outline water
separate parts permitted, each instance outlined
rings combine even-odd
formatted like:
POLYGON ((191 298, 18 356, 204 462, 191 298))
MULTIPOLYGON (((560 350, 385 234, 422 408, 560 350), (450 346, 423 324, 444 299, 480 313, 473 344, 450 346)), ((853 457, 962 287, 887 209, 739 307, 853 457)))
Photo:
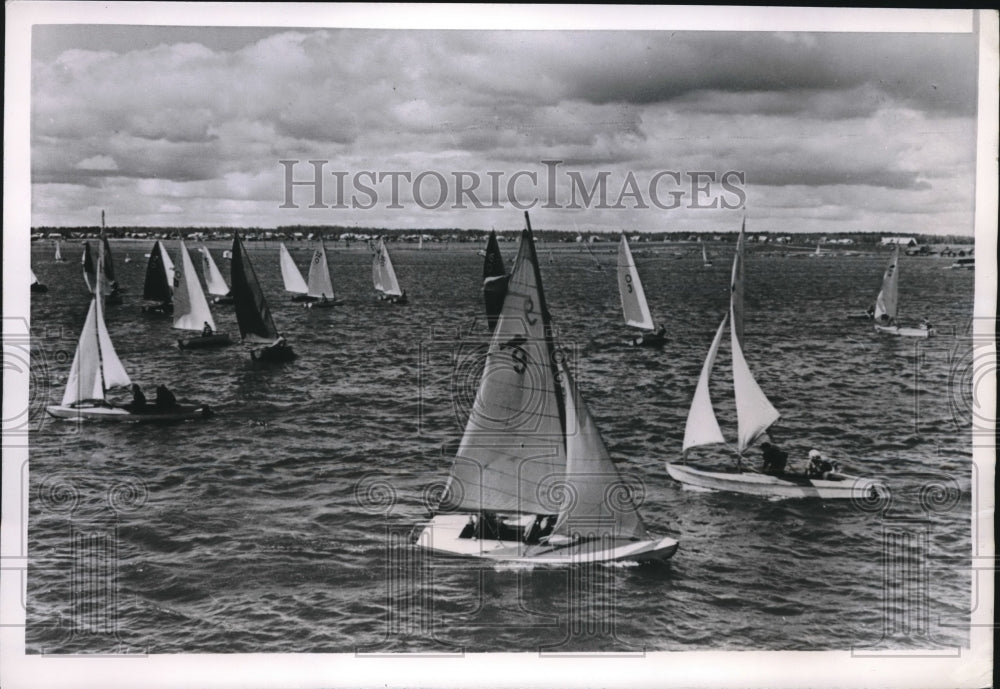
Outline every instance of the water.
MULTIPOLYGON (((681 547, 669 564, 553 569, 428 560, 406 544, 410 528, 422 519, 448 471, 474 391, 483 322, 478 244, 389 249, 410 305, 389 307, 373 300, 367 249, 328 245, 334 285, 347 302, 339 308, 311 311, 289 301, 281 286, 276 244, 247 243, 278 325, 301 358, 271 369, 254 368, 242 348, 180 352, 169 322, 143 319, 138 312, 148 241, 113 244, 126 304, 107 308, 108 328, 125 368, 148 393, 165 382, 179 397, 210 403, 216 417, 175 426, 73 424, 44 418, 44 404, 59 401, 88 301, 79 267, 79 242, 62 243, 67 263, 55 264, 46 242, 32 247, 33 268, 50 292, 32 296, 33 370, 26 642, 29 652, 66 653, 505 651, 808 650, 967 647, 970 597, 972 272, 947 270, 946 260, 903 258, 901 265, 902 317, 930 316, 941 336, 925 342, 876 336, 868 323, 845 318, 869 306, 880 283, 885 256, 833 256, 805 260, 751 251, 746 262, 746 357, 782 418, 773 435, 796 463, 816 446, 858 474, 882 476, 892 489, 891 504, 779 501, 683 490, 667 476, 664 461, 678 458, 687 408, 709 343, 727 307, 730 256, 716 249, 714 269, 702 268, 699 251, 677 258, 663 248, 633 247, 654 316, 667 324, 671 338, 661 351, 627 349, 609 247, 598 252, 604 271, 575 246, 540 251, 546 299, 583 394, 618 466, 642 497, 641 512, 651 533, 678 537, 681 547)), ((724 434, 735 435, 724 345, 712 390, 724 434)), ((238 334, 230 306, 213 308, 220 331, 238 334)), ((307 267, 310 247, 291 243, 298 265, 307 267)), ((216 258, 228 278, 222 243, 212 243, 216 258)))

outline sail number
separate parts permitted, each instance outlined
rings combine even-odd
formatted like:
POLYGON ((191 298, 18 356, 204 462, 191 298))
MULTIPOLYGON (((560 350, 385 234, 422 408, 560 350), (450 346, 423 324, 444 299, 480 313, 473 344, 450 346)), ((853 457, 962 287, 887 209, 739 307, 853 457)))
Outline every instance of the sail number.
POLYGON ((521 374, 526 370, 528 359, 527 353, 523 346, 527 341, 524 336, 518 335, 505 342, 500 344, 500 349, 510 351, 513 362, 513 367, 516 373, 521 374))
POLYGON ((625 278, 626 288, 629 294, 633 293, 632 279, 631 275, 626 275, 625 278))
POLYGON ((524 313, 525 311, 525 319, 529 325, 535 325, 537 322, 537 318, 533 318, 531 314, 535 313, 535 306, 533 301, 531 297, 526 297, 525 300, 524 313))

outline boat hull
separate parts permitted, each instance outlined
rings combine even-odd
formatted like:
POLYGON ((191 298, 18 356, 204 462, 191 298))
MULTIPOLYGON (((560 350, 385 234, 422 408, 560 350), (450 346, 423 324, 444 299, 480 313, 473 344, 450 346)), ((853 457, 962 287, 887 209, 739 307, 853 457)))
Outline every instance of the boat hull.
POLYGON ((310 296, 307 294, 295 294, 291 299, 292 302, 301 303, 305 303, 319 300, 315 297, 310 296))
POLYGON ((227 295, 225 296, 217 296, 213 298, 213 303, 221 305, 225 305, 234 304, 234 300, 232 296, 227 295))
POLYGON ((908 337, 927 338, 935 336, 936 332, 933 328, 889 326, 885 326, 876 324, 874 327, 876 332, 889 335, 903 337, 908 337))
POLYGON ((231 345, 232 341, 228 334, 215 334, 207 336, 197 336, 189 338, 181 338, 177 340, 179 349, 197 349, 218 347, 231 345))
POLYGON ((36 293, 44 293, 48 292, 48 287, 41 283, 32 283, 30 286, 30 291, 36 293))
POLYGON ((252 360, 262 362, 278 363, 291 361, 297 358, 297 354, 288 345, 279 346, 271 345, 269 346, 252 349, 250 352, 252 360))
POLYGON ((325 301, 314 301, 303 304, 304 308, 313 309, 331 308, 343 304, 343 299, 329 299, 325 301))
POLYGON ((870 479, 837 473, 827 479, 809 478, 799 475, 778 476, 748 472, 718 472, 701 470, 687 465, 667 463, 666 468, 671 477, 685 485, 700 489, 724 491, 764 497, 868 500, 888 497, 888 489, 883 483, 870 479))
POLYGON ((554 543, 527 544, 518 540, 500 540, 493 538, 461 538, 472 514, 440 514, 416 530, 415 545, 438 556, 470 558, 508 563, 554 565, 560 566, 601 562, 642 562, 667 560, 677 551, 678 541, 668 537, 646 540, 613 539, 586 541, 571 541, 567 539, 554 543))
POLYGON ((406 295, 391 295, 383 293, 379 293, 376 297, 378 301, 393 304, 406 304, 408 300, 406 295))
POLYGON ((653 333, 645 333, 636 337, 629 341, 629 345, 633 347, 662 348, 666 341, 666 337, 653 333))
POLYGON ((180 421, 210 416, 211 412, 207 405, 179 405, 166 409, 159 408, 154 405, 149 405, 141 411, 134 411, 118 405, 98 406, 83 406, 75 407, 59 405, 52 405, 47 407, 47 413, 56 418, 75 420, 85 420, 115 422, 167 422, 180 421))
POLYGON ((160 303, 162 304, 144 305, 141 310, 142 314, 147 317, 156 318, 162 318, 171 317, 173 314, 173 303, 160 303))

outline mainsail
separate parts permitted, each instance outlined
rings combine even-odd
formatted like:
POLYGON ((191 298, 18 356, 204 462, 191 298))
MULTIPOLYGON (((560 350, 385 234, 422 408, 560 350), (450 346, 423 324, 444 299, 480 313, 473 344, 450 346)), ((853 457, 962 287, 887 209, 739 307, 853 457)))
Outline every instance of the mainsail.
POLYGON ((392 262, 385 245, 384 239, 380 238, 377 250, 373 262, 373 272, 375 289, 389 296, 401 296, 402 294, 393 266, 392 262))
POLYGON ((720 325, 714 338, 702 368, 686 423, 683 445, 683 452, 692 447, 710 444, 724 443, 725 441, 718 423, 710 397, 709 382, 727 321, 728 314, 720 325))
POLYGON ((61 253, 61 247, 60 243, 57 239, 55 242, 55 253, 54 260, 57 262, 61 262, 64 260, 61 253))
POLYGON ((238 233, 235 232, 232 249, 231 278, 236 316, 243 341, 256 343, 271 344, 278 338, 278 332, 262 292, 258 279, 238 233))
POLYGON ((187 330, 202 330, 206 322, 214 332, 216 326, 206 298, 202 289, 186 246, 182 239, 180 243, 181 263, 181 277, 177 288, 174 294, 174 317, 173 328, 187 330))
POLYGON ((494 330, 502 308, 508 280, 502 256, 494 230, 491 230, 485 252, 483 271, 483 291, 488 323, 490 331, 494 330))
POLYGON ((447 509, 554 514, 559 512, 559 503, 552 498, 565 474, 566 462, 564 412, 555 373, 555 355, 549 318, 530 230, 522 232, 522 239, 502 309, 492 337, 481 382, 450 476, 442 506, 447 509))
POLYGON ((95 263, 91 253, 89 242, 84 242, 84 250, 81 259, 83 267, 83 276, 89 292, 94 293, 97 280, 96 277, 97 275, 95 263))
POLYGON ((62 402, 62 406, 68 406, 84 400, 104 400, 108 388, 131 385, 129 377, 115 351, 104 321, 101 288, 99 283, 95 283, 95 290, 72 364, 62 402))
POLYGON ((618 260, 618 280, 621 302, 625 320, 628 325, 647 330, 654 330, 654 324, 626 236, 622 233, 619 245, 618 260))
POLYGON ((712 264, 710 260, 708 255, 707 248, 702 240, 698 240, 701 245, 703 262, 703 266, 711 266, 712 264))
POLYGON ((778 420, 779 414, 764 394, 755 379, 745 359, 736 331, 732 329, 731 343, 732 347, 733 380, 738 426, 738 451, 741 453, 748 447, 770 426, 778 420))
POLYGON ((160 241, 156 241, 150 253, 144 283, 143 298, 150 301, 167 302, 171 301, 173 292, 173 280, 174 272, 172 262, 168 264, 169 258, 160 241))
POLYGON ((317 298, 325 297, 329 299, 334 299, 334 294, 324 242, 321 237, 319 247, 314 252, 310 266, 308 277, 308 295, 317 298))
MULTIPOLYGON (((283 242, 281 243, 279 249, 281 273, 286 291, 292 292, 298 294, 306 294, 308 291, 308 287, 300 272, 283 242)), ((233 260, 235 260, 235 251, 233 255, 233 260)))
POLYGON ((881 289, 876 300, 874 318, 876 322, 881 322, 885 316, 891 322, 896 321, 898 306, 898 274, 899 246, 897 243, 894 248, 893 253, 884 273, 881 289))
POLYGON ((737 242, 731 277, 731 327, 737 340, 742 344, 743 340, 743 265, 744 252, 745 218, 737 242))
POLYGON ((103 249, 103 255, 104 275, 106 279, 105 287, 112 289, 118 286, 115 273, 113 259, 109 242, 106 236, 102 236, 101 240, 103 249))
POLYGON ((229 292, 229 288, 211 255, 207 247, 203 245, 200 249, 203 259, 203 272, 205 279, 208 293, 214 296, 226 296, 229 292))

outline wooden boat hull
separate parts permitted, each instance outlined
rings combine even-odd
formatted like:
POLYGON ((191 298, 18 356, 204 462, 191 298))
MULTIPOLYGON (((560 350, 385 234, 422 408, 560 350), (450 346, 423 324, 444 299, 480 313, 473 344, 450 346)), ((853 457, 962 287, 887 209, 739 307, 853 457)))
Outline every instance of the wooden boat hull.
POLYGON ((901 337, 908 337, 927 338, 935 336, 936 332, 933 328, 911 327, 887 326, 876 324, 874 327, 876 332, 901 337))
POLYGON ((34 283, 30 285, 30 291, 37 293, 44 293, 48 292, 48 287, 41 283, 34 283))
POLYGON ((274 363, 291 361, 297 358, 297 354, 288 345, 280 346, 272 345, 253 349, 250 352, 252 360, 262 362, 270 362, 274 363))
POLYGON ((181 338, 177 340, 179 349, 199 349, 232 345, 232 341, 228 334, 221 333, 208 336, 196 336, 189 338, 181 338))
POLYGON ((670 476, 684 485, 705 490, 713 490, 776 498, 805 498, 866 500, 888 497, 889 493, 885 484, 875 480, 838 473, 830 475, 828 479, 810 478, 800 475, 775 476, 751 472, 736 472, 706 471, 686 465, 667 463, 666 468, 670 476))
POLYGON ((636 347, 659 348, 663 347, 666 341, 666 337, 650 333, 645 333, 637 337, 636 337, 629 341, 629 346, 636 347))
POLYGON ((473 558, 508 563, 555 565, 561 566, 599 562, 643 562, 669 559, 677 551, 678 541, 669 537, 647 540, 618 539, 594 541, 571 541, 567 539, 554 543, 542 543, 531 545, 515 540, 460 538, 472 515, 466 514, 441 514, 435 516, 429 523, 415 530, 415 545, 439 556, 473 558))
POLYGON ((343 299, 329 299, 326 301, 316 301, 303 304, 304 308, 313 309, 331 308, 343 304, 343 299))
POLYGON ((408 301, 406 295, 388 295, 380 292, 376 297, 378 301, 393 304, 406 304, 408 301))
POLYGON ((174 407, 163 409, 150 405, 140 411, 134 411, 118 405, 98 406, 100 405, 75 407, 59 405, 52 405, 47 407, 47 411, 51 416, 62 419, 119 422, 170 422, 186 420, 210 416, 212 410, 206 405, 178 405, 174 407))

